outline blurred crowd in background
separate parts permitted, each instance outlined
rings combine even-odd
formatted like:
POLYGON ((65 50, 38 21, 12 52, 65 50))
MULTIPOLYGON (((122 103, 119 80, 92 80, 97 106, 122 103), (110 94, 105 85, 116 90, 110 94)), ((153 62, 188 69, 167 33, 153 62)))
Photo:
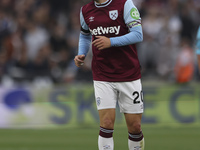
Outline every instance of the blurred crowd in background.
MULTIPOLYGON (((54 84, 78 82, 92 82, 92 75, 90 63, 92 55, 90 50, 83 68, 76 68, 73 60, 78 50, 78 43, 80 30, 79 15, 81 6, 91 1, 89 0, 0 0, 0 80, 1 84, 11 84, 16 83, 21 84, 46 82, 54 84)), ((187 82, 192 80, 199 81, 200 76, 197 69, 197 63, 195 53, 196 34, 200 21, 200 0, 133 0, 141 15, 143 28, 144 42, 137 44, 139 58, 141 63, 142 73, 144 79, 152 79, 179 82, 179 74, 187 75, 186 80, 180 80, 180 82, 187 82), (180 68, 188 66, 185 70, 180 68)))

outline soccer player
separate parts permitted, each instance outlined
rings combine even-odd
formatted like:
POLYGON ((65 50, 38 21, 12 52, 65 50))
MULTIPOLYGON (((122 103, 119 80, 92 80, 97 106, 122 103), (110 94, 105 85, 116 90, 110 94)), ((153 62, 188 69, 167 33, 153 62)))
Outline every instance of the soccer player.
POLYGON ((197 48, 196 52, 198 61, 199 72, 200 74, 200 25, 197 33, 197 42, 196 46, 197 48))
POLYGON ((98 140, 98 144, 99 150, 113 150, 114 148, 113 134, 114 128, 116 103, 118 102, 120 108, 120 112, 124 113, 125 118, 128 130, 128 144, 129 150, 144 150, 144 140, 141 125, 141 121, 143 110, 143 96, 141 82, 140 64, 138 59, 136 46, 135 44, 142 41, 143 37, 140 14, 131 0, 95 0, 85 5, 81 8, 80 15, 81 29, 79 41, 79 49, 78 54, 74 59, 76 66, 80 67, 84 64, 84 60, 87 54, 92 40, 92 49, 93 55, 92 64, 92 68, 94 84, 94 89, 97 108, 99 113, 100 123, 100 128, 98 140))

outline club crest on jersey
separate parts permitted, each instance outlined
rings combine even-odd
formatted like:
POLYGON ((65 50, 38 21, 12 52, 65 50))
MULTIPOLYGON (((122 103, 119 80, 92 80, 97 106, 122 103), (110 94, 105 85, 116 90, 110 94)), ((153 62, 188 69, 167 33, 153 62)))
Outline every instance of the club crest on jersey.
POLYGON ((111 10, 113 11, 109 11, 109 15, 110 19, 115 20, 118 18, 118 10, 111 10))

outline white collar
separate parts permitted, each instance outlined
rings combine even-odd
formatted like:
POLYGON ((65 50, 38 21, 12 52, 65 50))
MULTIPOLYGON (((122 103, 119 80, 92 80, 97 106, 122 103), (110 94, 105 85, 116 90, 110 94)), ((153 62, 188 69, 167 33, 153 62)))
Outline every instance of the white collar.
POLYGON ((94 2, 96 7, 100 8, 101 7, 105 7, 109 5, 112 1, 113 0, 107 0, 106 2, 102 3, 97 3, 96 1, 94 2))

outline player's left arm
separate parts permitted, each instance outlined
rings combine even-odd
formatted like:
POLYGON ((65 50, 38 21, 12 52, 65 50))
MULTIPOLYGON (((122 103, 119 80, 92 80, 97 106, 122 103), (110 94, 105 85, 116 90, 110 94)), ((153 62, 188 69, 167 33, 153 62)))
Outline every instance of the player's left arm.
POLYGON ((97 38, 92 44, 98 48, 100 50, 111 47, 112 46, 122 46, 134 44, 139 42, 143 41, 143 35, 142 31, 141 20, 139 12, 133 3, 132 0, 127 0, 124 7, 124 20, 126 24, 129 29, 130 32, 129 33, 122 36, 116 37, 108 38, 104 36, 97 36, 97 38))
POLYGON ((141 23, 141 19, 140 14, 138 10, 135 6, 132 0, 127 0, 124 6, 124 19, 125 23, 127 26, 130 32, 128 34, 118 37, 110 38, 111 42, 111 46, 122 46, 129 45, 141 42, 143 41, 143 35, 141 23))

